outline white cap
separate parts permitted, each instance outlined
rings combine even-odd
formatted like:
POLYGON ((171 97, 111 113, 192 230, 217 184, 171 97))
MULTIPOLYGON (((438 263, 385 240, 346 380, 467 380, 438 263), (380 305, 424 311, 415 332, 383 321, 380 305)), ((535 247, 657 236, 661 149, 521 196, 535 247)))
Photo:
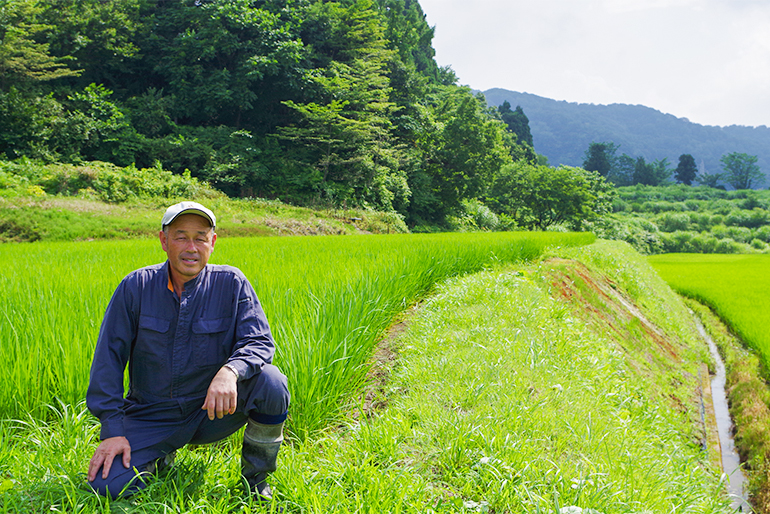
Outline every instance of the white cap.
POLYGON ((162 219, 162 228, 164 228, 171 223, 178 217, 183 214, 196 214, 207 219, 213 228, 216 229, 216 218, 212 211, 198 203, 194 202, 181 202, 168 208, 162 219))

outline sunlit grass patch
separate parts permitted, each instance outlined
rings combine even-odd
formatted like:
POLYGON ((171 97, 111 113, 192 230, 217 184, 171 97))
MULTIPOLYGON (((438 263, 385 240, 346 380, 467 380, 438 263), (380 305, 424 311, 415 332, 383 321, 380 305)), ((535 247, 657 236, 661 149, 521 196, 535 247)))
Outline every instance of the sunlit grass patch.
POLYGON ((685 296, 693 298, 711 307, 744 342, 756 350, 761 356, 765 365, 770 365, 770 277, 770 255, 712 255, 690 254, 667 254, 649 257, 649 261, 673 289, 685 296))
POLYGON ((704 452, 692 437, 687 417, 659 400, 656 379, 635 373, 622 350, 588 328, 564 303, 551 297, 548 285, 533 268, 485 272, 448 281, 422 306, 397 346, 400 357, 389 384, 389 407, 369 420, 352 422, 346 429, 291 451, 290 468, 280 473, 282 487, 304 492, 316 502, 310 511, 370 512, 372 503, 380 500, 383 481, 392 488, 386 503, 398 512, 555 512, 571 507, 589 512, 726 512, 728 508, 719 474, 710 469, 704 452), (300 472, 303 468, 312 474, 310 486, 300 472), (317 495, 326 488, 331 488, 320 500, 317 495))

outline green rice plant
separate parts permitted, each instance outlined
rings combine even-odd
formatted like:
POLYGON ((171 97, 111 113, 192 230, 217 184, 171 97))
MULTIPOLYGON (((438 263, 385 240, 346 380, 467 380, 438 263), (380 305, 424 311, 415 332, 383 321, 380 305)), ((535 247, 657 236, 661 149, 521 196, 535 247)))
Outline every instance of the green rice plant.
POLYGON ((770 255, 737 255, 665 254, 649 257, 649 261, 674 290, 685 296, 693 298, 711 307, 743 341, 753 348, 761 355, 765 365, 770 365, 770 321, 768 314, 770 310, 770 255))
MULTIPOLYGON (((220 238, 212 262, 232 264, 242 269, 257 291, 278 343, 276 362, 289 377, 293 399, 290 422, 294 433, 305 436, 327 424, 362 383, 376 340, 399 313, 423 295, 438 281, 453 275, 477 271, 492 264, 535 258, 548 246, 585 244, 594 240, 591 234, 515 233, 403 235, 300 238, 220 238)), ((45 407, 57 398, 66 404, 75 404, 84 398, 93 349, 105 308, 118 282, 133 269, 165 259, 157 241, 137 240, 112 242, 23 244, 0 246, 0 257, 5 265, 0 273, 0 353, 0 418, 23 418, 27 413, 42 419, 49 413, 45 407)))

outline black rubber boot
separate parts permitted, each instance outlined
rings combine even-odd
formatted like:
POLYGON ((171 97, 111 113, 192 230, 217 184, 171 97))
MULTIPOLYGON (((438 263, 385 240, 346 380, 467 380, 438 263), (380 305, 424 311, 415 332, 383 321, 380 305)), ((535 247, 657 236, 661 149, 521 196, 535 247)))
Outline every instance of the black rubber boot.
POLYGON ((163 472, 172 466, 174 463, 176 455, 176 450, 164 456, 155 460, 148 465, 145 471, 151 474, 155 474, 157 475, 163 472))
POLYGON ((256 499, 263 501, 272 501, 272 491, 266 481, 268 474, 276 470, 277 457, 283 438, 282 431, 283 423, 273 425, 261 424, 249 418, 244 434, 242 453, 242 473, 248 484, 250 490, 256 499))

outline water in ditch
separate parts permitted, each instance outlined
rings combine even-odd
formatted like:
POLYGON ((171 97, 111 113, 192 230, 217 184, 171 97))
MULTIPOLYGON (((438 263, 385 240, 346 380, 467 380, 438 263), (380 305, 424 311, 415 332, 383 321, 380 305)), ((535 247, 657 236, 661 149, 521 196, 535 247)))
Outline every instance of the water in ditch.
POLYGON ((706 331, 700 321, 696 317, 698 331, 707 343, 711 354, 716 364, 716 374, 711 383, 713 404, 715 413, 721 452, 723 471, 728 477, 727 489, 732 501, 732 506, 735 511, 743 513, 751 512, 745 489, 745 477, 740 468, 740 459, 735 447, 732 435, 732 421, 729 413, 725 389, 726 377, 725 367, 714 341, 706 331))

